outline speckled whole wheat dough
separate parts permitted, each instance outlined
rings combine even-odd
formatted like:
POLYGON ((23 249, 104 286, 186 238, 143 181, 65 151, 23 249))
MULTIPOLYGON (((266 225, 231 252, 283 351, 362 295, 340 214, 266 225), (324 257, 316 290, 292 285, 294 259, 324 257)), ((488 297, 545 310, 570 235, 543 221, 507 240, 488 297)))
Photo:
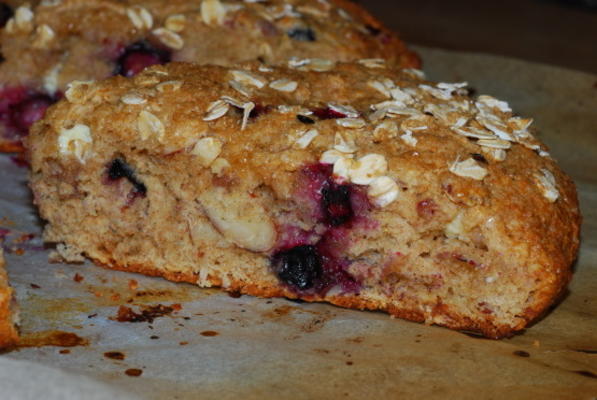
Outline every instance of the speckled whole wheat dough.
POLYGON ((8 282, 8 278, 5 269, 5 263, 3 251, 0 247, 0 349, 15 345, 18 341, 19 337, 16 325, 17 321, 17 315, 13 295, 13 291, 8 282))
MULTIPOLYGON (((5 61, 0 63, 0 151, 17 151, 21 149, 21 136, 26 135, 30 119, 35 119, 35 107, 44 107, 62 96, 70 81, 102 79, 118 73, 118 66, 133 44, 142 42, 141 47, 149 47, 160 54, 160 62, 183 61, 205 64, 232 65, 237 62, 260 60, 266 64, 286 64, 292 57, 350 61, 366 58, 384 58, 394 65, 404 67, 419 67, 419 58, 407 49, 401 40, 361 7, 347 0, 276 0, 265 2, 202 0, 126 0, 60 0, 46 2, 30 7, 15 8, 15 15, 0 32, 0 51, 5 61), (37 106, 29 103, 35 98, 40 99, 37 106)), ((139 63, 149 63, 146 58, 139 63)))
POLYGON ((338 64, 329 72, 308 72, 309 66, 265 71, 255 64, 233 69, 175 63, 152 68, 132 79, 117 78, 72 88, 33 130, 27 144, 32 168, 30 184, 42 218, 46 219, 45 240, 56 243, 63 258, 76 262, 84 255, 104 266, 260 296, 284 296, 360 309, 378 309, 406 319, 478 332, 496 339, 524 328, 556 301, 571 277, 571 265, 578 249, 580 216, 574 185, 529 131, 532 120, 514 116, 506 103, 484 95, 474 100, 466 96, 461 84, 427 83, 415 73, 356 63, 338 64), (294 276, 287 271, 315 263, 321 269, 294 276), (299 247, 314 259, 291 251, 299 247), (333 203, 329 193, 346 201, 333 203))

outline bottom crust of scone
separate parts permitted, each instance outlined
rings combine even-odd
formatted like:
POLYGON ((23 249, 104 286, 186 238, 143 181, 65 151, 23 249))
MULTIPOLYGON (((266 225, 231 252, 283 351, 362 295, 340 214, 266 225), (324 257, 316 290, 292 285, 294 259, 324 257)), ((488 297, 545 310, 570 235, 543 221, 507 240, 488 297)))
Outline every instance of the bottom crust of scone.
POLYGON ((108 269, 142 274, 147 276, 160 277, 173 282, 195 284, 201 287, 219 287, 225 291, 264 298, 284 297, 290 299, 298 299, 309 302, 326 302, 341 307, 361 310, 380 311, 387 312, 391 316, 415 322, 441 326, 482 336, 492 339, 499 339, 512 336, 526 327, 531 322, 537 319, 545 313, 553 299, 559 299, 569 281, 562 282, 556 293, 546 296, 544 301, 535 304, 525 310, 525 314, 517 326, 502 324, 493 324, 487 321, 480 321, 452 310, 441 302, 434 307, 430 315, 412 306, 386 302, 369 298, 358 294, 319 296, 300 295, 282 286, 266 283, 244 282, 240 280, 228 279, 225 286, 221 277, 210 274, 199 282, 198 274, 164 270, 146 265, 123 265, 113 260, 107 263, 91 258, 98 266, 108 269))

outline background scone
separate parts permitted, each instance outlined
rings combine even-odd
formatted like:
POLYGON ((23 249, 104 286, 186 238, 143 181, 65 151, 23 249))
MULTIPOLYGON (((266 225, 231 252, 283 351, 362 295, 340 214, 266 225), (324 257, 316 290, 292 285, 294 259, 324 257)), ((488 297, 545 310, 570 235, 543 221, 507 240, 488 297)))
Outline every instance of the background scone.
MULTIPOLYGON (((259 60, 265 64, 285 64, 293 57, 300 59, 311 58, 344 61, 382 57, 395 66, 418 67, 419 61, 396 36, 359 6, 345 0, 275 0, 264 2, 204 0, 61 0, 41 3, 35 7, 22 6, 13 10, 3 2, 4 15, 14 15, 0 32, 0 51, 4 59, 0 66, 0 150, 17 152, 21 147, 21 139, 33 122, 41 117, 47 107, 61 97, 69 82, 76 80, 96 80, 118 74, 130 76, 150 65, 176 61, 185 61, 210 64, 230 65, 240 61, 259 60)), ((321 68, 326 68, 326 62, 319 61, 321 68)))
POLYGON ((567 285, 579 242, 579 209, 574 185, 528 130, 532 120, 514 116, 507 103, 485 95, 473 100, 465 95, 464 84, 428 83, 409 71, 386 70, 380 62, 337 64, 327 72, 310 72, 311 64, 297 64, 295 69, 264 69, 254 64, 230 69, 176 63, 152 68, 131 79, 116 77, 100 83, 74 85, 44 119, 35 125, 28 143, 32 168, 30 184, 42 217, 48 221, 44 239, 56 243, 65 260, 79 261, 84 254, 101 265, 262 296, 284 296, 365 309, 379 309, 407 319, 480 332, 495 339, 521 329, 547 309, 567 285))
POLYGON ((19 338, 18 331, 16 327, 17 321, 17 315, 15 309, 13 294, 13 289, 10 287, 5 269, 5 264, 3 251, 0 247, 0 349, 17 344, 19 338))

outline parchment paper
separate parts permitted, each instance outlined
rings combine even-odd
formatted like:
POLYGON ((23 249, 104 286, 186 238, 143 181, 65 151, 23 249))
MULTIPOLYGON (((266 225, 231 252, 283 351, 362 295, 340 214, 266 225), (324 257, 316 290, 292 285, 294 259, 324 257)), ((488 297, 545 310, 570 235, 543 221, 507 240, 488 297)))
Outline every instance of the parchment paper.
MULTIPOLYGON (((495 399, 597 399, 597 76, 493 56, 463 54, 420 48, 430 80, 467 81, 481 94, 485 93, 509 100, 514 109, 524 115, 533 116, 556 160, 577 181, 584 217, 582 248, 569 294, 557 308, 521 335, 500 342, 474 338, 462 333, 389 318, 386 314, 345 310, 327 305, 229 296, 214 290, 204 290, 151 278, 100 269, 87 263, 82 265, 48 264, 48 250, 41 249, 40 226, 25 186, 26 170, 18 167, 6 156, 0 157, 0 217, 5 217, 0 226, 23 233, 36 233, 35 239, 10 245, 20 235, 13 233, 7 238, 9 274, 20 301, 23 333, 56 330, 72 332, 88 340, 90 345, 70 348, 70 354, 61 354, 61 347, 25 348, 5 354, 0 367, 3 380, 14 371, 14 388, 18 370, 8 359, 27 360, 106 382, 115 390, 124 392, 112 398, 128 398, 124 391, 149 399, 333 399, 424 398, 495 399), (181 310, 150 323, 122 323, 110 319, 122 303, 138 311, 138 305, 181 304, 181 310), (112 350, 124 353, 124 360, 113 360, 103 356, 112 350), (130 368, 142 369, 142 375, 134 378, 123 373, 130 368), (77 273, 84 279, 78 283, 73 279, 77 273)), ((24 381, 35 387, 87 387, 88 392, 102 390, 69 374, 67 379, 35 379, 35 373, 24 381)))

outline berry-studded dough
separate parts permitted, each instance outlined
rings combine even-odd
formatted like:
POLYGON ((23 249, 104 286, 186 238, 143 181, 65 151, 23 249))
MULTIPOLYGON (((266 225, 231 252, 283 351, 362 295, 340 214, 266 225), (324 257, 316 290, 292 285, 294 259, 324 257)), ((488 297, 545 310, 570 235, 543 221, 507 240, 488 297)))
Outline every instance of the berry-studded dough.
POLYGON ((105 267, 153 275, 260 296, 283 296, 361 309, 378 309, 406 319, 475 331, 496 339, 522 329, 550 306, 567 285, 578 246, 579 212, 575 187, 529 130, 532 120, 514 115, 507 103, 489 96, 467 97, 464 83, 431 83, 421 79, 419 71, 386 69, 382 62, 330 63, 322 73, 320 65, 298 60, 289 68, 272 68, 254 64, 228 68, 177 63, 152 67, 132 78, 115 77, 101 83, 76 83, 33 129, 28 141, 32 167, 30 184, 42 218, 46 219, 45 240, 56 243, 64 259, 75 262, 86 256, 105 267))
POLYGON ((0 247, 0 349, 3 348, 15 345, 18 341, 18 331, 16 327, 18 316, 13 296, 13 289, 10 287, 5 269, 4 270, 5 264, 3 251, 0 247))
POLYGON ((273 0, 269 1, 171 0, 49 0, 34 7, 0 2, 0 52, 4 61, 0 63, 0 151, 18 151, 21 147, 21 140, 32 124, 42 116, 49 105, 61 98, 70 81, 103 79, 115 75, 132 76, 148 66, 173 61, 185 61, 203 64, 231 65, 237 62, 258 60, 264 64, 285 64, 292 60, 314 59, 325 67, 325 60, 342 61, 382 57, 395 66, 418 67, 419 61, 396 36, 360 7, 347 0, 273 0))

